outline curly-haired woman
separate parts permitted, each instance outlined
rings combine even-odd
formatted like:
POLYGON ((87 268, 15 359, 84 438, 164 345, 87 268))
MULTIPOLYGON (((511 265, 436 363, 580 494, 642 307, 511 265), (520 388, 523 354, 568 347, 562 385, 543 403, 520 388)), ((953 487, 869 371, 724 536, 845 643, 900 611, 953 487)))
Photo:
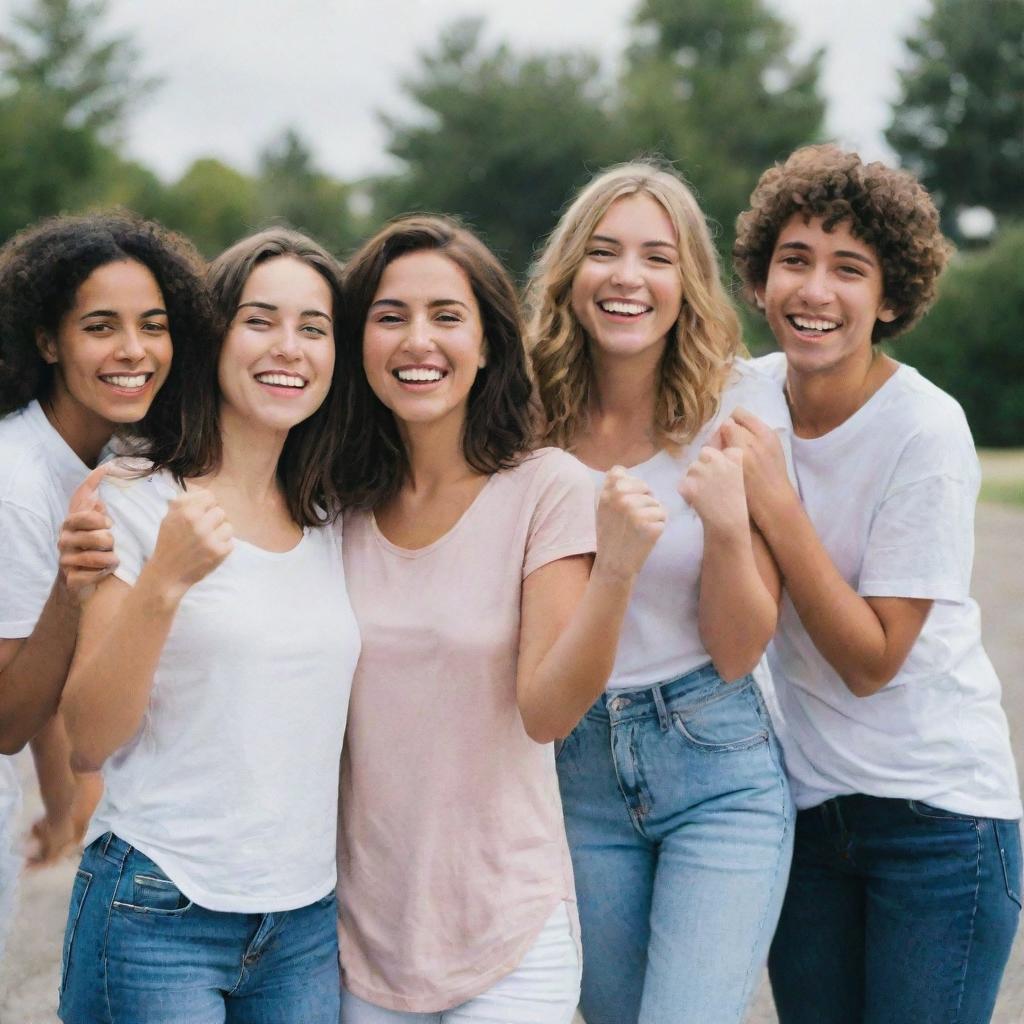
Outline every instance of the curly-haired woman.
POLYGON ((595 535, 593 490, 583 466, 552 447, 534 451, 531 391, 516 291, 498 260, 472 233, 441 217, 415 217, 389 224, 360 249, 346 267, 346 289, 362 344, 351 352, 365 434, 343 452, 344 490, 365 508, 345 516, 344 553, 363 644, 342 763, 339 887, 344 1020, 350 1024, 381 1024, 489 1021, 569 1024, 579 996, 579 972, 572 879, 553 761, 553 739, 566 735, 605 684, 632 579, 661 531, 665 512, 643 484, 616 471, 601 498, 595 535))
MULTIPOLYGON (((157 225, 123 213, 49 219, 12 238, 0 254, 0 432, 0 750, 11 755, 32 739, 46 815, 34 828, 40 860, 56 855, 80 834, 95 798, 95 786, 83 780, 77 790, 70 770, 66 737, 54 716, 74 649, 79 613, 76 587, 58 567, 56 542, 71 498, 96 465, 113 432, 146 416, 152 419, 167 415, 168 394, 156 397, 162 385, 175 388, 171 337, 204 336, 207 328, 201 260, 188 243, 157 225)), ((96 477, 85 486, 69 529, 104 531, 107 519, 91 498, 96 477)), ((0 760, 8 813, 15 799, 6 758, 0 760)), ((97 568, 110 565, 113 555, 102 551, 90 556, 97 568)), ((0 846, 11 824, 0 821, 0 846)), ((10 885, 0 878, 0 902, 10 885)))
POLYGON ((783 352, 760 361, 786 391, 794 426, 795 488, 771 432, 753 416, 738 412, 722 429, 725 441, 743 448, 748 504, 781 569, 786 596, 769 659, 786 724, 785 749, 798 811, 793 869, 769 964, 773 988, 783 1024, 880 1024, 891 1021, 989 1021, 1018 920, 1021 901, 1020 797, 998 680, 981 644, 977 606, 969 596, 979 466, 963 411, 951 397, 883 352, 879 343, 912 327, 930 306, 949 251, 932 200, 912 176, 829 146, 803 148, 763 174, 739 223, 734 259, 749 294, 768 321, 783 352))
POLYGON ((742 360, 738 318, 721 285, 719 266, 704 217, 688 188, 673 172, 643 162, 610 168, 585 187, 563 216, 538 261, 531 288, 533 364, 547 423, 547 440, 571 451, 589 467, 596 487, 613 464, 622 463, 669 509, 669 524, 635 582, 610 683, 560 749, 558 770, 581 915, 584 967, 581 1005, 588 1024, 740 1021, 766 955, 785 886, 792 839, 792 810, 778 746, 752 671, 776 627, 779 578, 764 543, 750 527, 738 454, 709 443, 723 418, 742 403, 786 435, 789 417, 776 384, 742 360))

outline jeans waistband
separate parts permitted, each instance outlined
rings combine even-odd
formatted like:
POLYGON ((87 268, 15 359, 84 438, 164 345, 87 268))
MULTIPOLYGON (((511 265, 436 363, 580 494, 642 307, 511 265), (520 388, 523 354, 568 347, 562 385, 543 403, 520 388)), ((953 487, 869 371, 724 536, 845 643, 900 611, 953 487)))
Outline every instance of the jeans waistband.
MULTIPOLYGON (((614 689, 606 692, 600 696, 590 710, 590 714, 618 721, 649 716, 658 718, 663 726, 667 723, 668 715, 666 705, 685 699, 703 689, 720 684, 725 685, 713 664, 709 662, 673 679, 646 687, 614 689)), ((749 683, 752 676, 727 685, 740 689, 749 683)))

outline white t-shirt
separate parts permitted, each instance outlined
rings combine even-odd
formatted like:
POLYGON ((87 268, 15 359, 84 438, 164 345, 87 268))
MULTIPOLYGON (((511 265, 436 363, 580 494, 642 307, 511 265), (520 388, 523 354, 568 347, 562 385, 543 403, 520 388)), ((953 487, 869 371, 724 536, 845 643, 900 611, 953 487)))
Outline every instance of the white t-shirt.
MULTIPOLYGON (((981 644, 979 610, 969 594, 974 542, 974 513, 981 471, 961 406, 910 367, 902 366, 853 416, 821 438, 793 438, 793 454, 801 500, 826 550, 844 579, 862 596, 932 599, 933 607, 901 670, 887 686, 868 698, 855 697, 813 645, 787 595, 784 599, 778 631, 769 649, 769 661, 785 725, 782 736, 797 807, 812 807, 834 796, 854 793, 924 801, 957 813, 1011 819, 1021 816, 1021 802, 998 678, 981 644)), ((785 380, 785 357, 779 352, 757 361, 781 383, 785 380)))
MULTIPOLYGON (((338 772, 352 678, 361 643, 346 590, 339 527, 307 529, 294 549, 276 554, 237 540, 229 558, 187 592, 175 616, 154 677, 148 709, 136 736, 107 760, 103 768, 104 794, 87 833, 87 842, 110 830, 154 860, 190 899, 210 910, 240 912, 278 912, 305 906, 328 894, 334 886, 338 772)), ((155 543, 169 501, 182 491, 167 472, 137 478, 104 480, 100 493, 113 520, 119 579, 134 584, 155 543)))
MULTIPOLYGON (((608 685, 608 689, 637 688, 671 680, 711 661, 700 638, 698 626, 699 587, 703 548, 703 525, 697 513, 682 499, 677 489, 688 468, 715 431, 738 405, 753 413, 778 432, 788 453, 791 423, 784 397, 776 382, 749 361, 737 359, 733 376, 722 393, 719 411, 677 455, 663 449, 644 463, 628 468, 628 473, 643 480, 668 511, 667 525, 636 580, 624 620, 615 664, 608 685)), ((603 485, 605 472, 590 469, 597 490, 603 485)))
MULTIPOLYGON (((37 401, 33 402, 0 420, 0 639, 25 639, 33 632, 56 577, 58 566, 57 540, 70 498, 90 470, 51 425, 37 401)), ((9 918, 14 882, 21 861, 13 852, 13 835, 20 803, 20 785, 11 759, 0 755, 0 929, 9 918)))

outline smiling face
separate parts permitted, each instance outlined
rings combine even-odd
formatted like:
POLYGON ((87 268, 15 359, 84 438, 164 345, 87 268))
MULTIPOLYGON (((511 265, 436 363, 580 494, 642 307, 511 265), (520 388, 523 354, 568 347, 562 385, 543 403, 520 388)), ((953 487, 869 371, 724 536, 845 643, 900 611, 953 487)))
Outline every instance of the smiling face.
POLYGON ((222 420, 235 416, 248 424, 284 433, 313 414, 322 404, 330 389, 335 359, 332 292, 323 277, 303 261, 283 255, 258 264, 245 283, 221 350, 218 371, 222 420))
POLYGON ((572 309, 591 342, 595 355, 616 358, 646 357, 654 361, 661 358, 667 337, 678 320, 683 299, 677 233, 664 207, 649 195, 641 192, 617 199, 600 220, 587 245, 585 255, 574 276, 571 293, 572 309))
POLYGON ((400 426, 437 423, 447 419, 461 431, 473 382, 486 361, 481 315, 466 272, 439 251, 411 252, 386 265, 363 327, 363 360, 368 382, 379 399, 394 415, 400 426))
POLYGON ((50 403, 59 422, 80 422, 84 419, 110 426, 142 420, 169 370, 172 356, 171 339, 163 296, 154 276, 143 264, 130 259, 99 266, 79 285, 73 305, 61 319, 54 337, 41 334, 38 341, 42 358, 55 367, 50 403))
POLYGON ((798 213, 783 225, 775 244, 765 285, 755 289, 755 297, 763 308, 776 339, 786 355, 791 371, 815 373, 835 369, 852 360, 870 358, 873 332, 877 321, 890 322, 898 315, 885 300, 882 271, 873 248, 854 237, 846 221, 825 232, 820 217, 806 223, 798 213))

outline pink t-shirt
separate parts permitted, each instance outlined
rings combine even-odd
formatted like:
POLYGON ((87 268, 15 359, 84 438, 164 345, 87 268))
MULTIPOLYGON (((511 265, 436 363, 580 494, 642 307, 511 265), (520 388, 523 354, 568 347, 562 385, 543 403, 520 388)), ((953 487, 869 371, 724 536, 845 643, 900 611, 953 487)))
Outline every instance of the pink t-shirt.
POLYGON ((525 732, 514 694, 523 581, 532 571, 556 559, 595 551, 593 486, 585 468, 564 451, 542 448, 512 469, 494 474, 455 526, 435 543, 412 551, 386 541, 369 513, 349 514, 343 532, 347 582, 362 637, 362 652, 354 680, 342 763, 338 865, 341 960, 345 985, 356 996, 389 1009, 433 1013, 472 998, 515 969, 560 900, 575 900, 551 745, 535 744, 525 732))

